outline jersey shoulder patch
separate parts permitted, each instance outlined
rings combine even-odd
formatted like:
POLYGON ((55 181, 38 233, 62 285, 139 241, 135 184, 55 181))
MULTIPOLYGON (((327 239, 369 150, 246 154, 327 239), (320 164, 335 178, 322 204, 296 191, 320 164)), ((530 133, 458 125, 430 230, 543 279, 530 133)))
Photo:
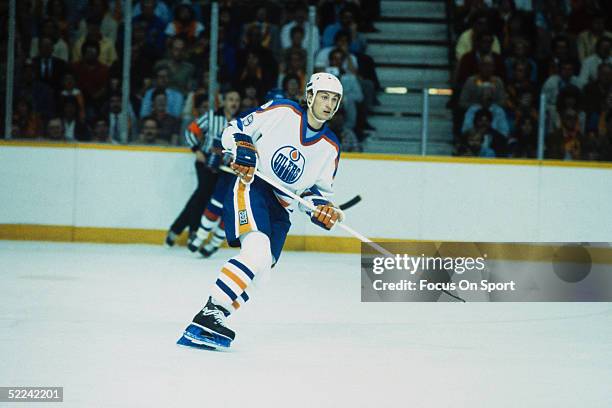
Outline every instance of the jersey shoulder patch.
POLYGON ((296 102, 292 100, 288 99, 276 99, 267 102, 258 109, 257 112, 262 112, 268 110, 272 108, 281 107, 286 107, 292 109, 295 113, 303 115, 304 111, 300 105, 296 102))

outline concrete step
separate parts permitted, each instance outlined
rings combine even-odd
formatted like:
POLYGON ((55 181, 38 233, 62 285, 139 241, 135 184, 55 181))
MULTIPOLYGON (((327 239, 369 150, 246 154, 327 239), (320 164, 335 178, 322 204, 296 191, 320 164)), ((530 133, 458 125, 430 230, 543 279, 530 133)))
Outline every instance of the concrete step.
MULTIPOLYGON (((374 137, 369 137, 363 144, 364 152, 375 153, 398 154, 421 155, 421 143, 412 141, 407 142, 403 141, 393 141, 381 140, 374 137)), ((427 147, 427 155, 450 156, 452 155, 453 148, 451 143, 443 142, 428 142, 427 147)))
POLYGON ((365 34, 367 39, 384 40, 419 40, 448 41, 446 23, 412 22, 413 23, 389 21, 384 22, 375 22, 375 27, 381 32, 373 33, 369 33, 365 34))
MULTIPOLYGON (((406 117, 387 116, 377 115, 370 115, 368 118, 369 123, 376 128, 376 137, 394 140, 401 140, 405 141, 412 140, 421 140, 422 124, 422 119, 420 116, 406 117)), ((452 139, 452 124, 450 119, 450 115, 447 117, 430 117, 429 126, 429 140, 441 140, 446 141, 452 139)))
POLYGON ((382 43, 368 47, 368 54, 374 59, 376 63, 391 63, 414 64, 424 63, 444 65, 448 65, 448 47, 444 46, 424 45, 392 44, 387 44, 382 43))
POLYGON ((391 87, 424 88, 428 87, 449 88, 449 69, 440 69, 420 67, 393 67, 379 66, 375 68, 382 87, 391 87))
POLYGON ((445 3, 442 1, 381 1, 381 16, 386 17, 417 17, 438 18, 442 18, 446 17, 445 3))
MULTIPOLYGON (((415 91, 404 94, 399 94, 381 93, 377 96, 382 105, 373 107, 372 111, 377 112, 406 113, 422 113, 422 92, 415 91)), ((451 96, 437 95, 429 95, 429 109, 432 114, 438 113, 445 114, 451 112, 446 109, 446 105, 451 96)))

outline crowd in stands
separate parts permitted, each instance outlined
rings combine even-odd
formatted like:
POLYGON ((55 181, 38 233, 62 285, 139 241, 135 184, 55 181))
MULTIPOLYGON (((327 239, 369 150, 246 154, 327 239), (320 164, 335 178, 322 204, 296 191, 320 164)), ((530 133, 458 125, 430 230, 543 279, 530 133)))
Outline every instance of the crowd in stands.
POLYGON ((455 154, 465 156, 536 158, 538 141, 539 103, 541 92, 547 97, 543 121, 545 132, 545 157, 566 160, 612 160, 612 33, 610 27, 612 12, 612 2, 608 0, 455 0, 452 28, 456 36, 455 52, 454 93, 450 105, 453 111, 455 154))
MULTIPOLYGON (((211 1, 143 0, 133 2, 132 19, 130 90, 127 133, 120 126, 120 114, 124 109, 121 95, 124 34, 123 1, 117 0, 18 0, 17 5, 12 131, 12 138, 40 138, 67 141, 183 145, 182 131, 188 124, 208 109, 210 19, 211 1)), ((371 2, 344 0, 322 0, 313 2, 317 7, 317 26, 308 25, 308 3, 294 0, 274 1, 219 0, 218 64, 218 92, 214 97, 216 110, 222 106, 223 95, 230 90, 239 90, 242 111, 259 106, 272 97, 285 97, 299 102, 303 99, 306 76, 307 39, 313 29, 315 56, 315 71, 329 71, 339 76, 344 87, 343 108, 330 124, 341 138, 344 150, 358 150, 368 128, 367 115, 380 87, 363 33, 373 30, 371 20, 376 11, 371 2)), ((8 27, 8 2, 0 2, 0 25, 8 27)), ((5 91, 6 60, 2 58, 0 68, 3 96, 5 91)), ((0 53, 6 55, 7 33, 0 34, 0 53)))

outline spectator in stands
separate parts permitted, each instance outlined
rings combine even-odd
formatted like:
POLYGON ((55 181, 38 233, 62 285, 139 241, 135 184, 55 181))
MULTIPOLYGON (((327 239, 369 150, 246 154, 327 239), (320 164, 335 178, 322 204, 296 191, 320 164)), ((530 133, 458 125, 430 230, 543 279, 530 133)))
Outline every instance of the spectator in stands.
POLYGON ((612 65, 607 63, 599 66, 598 72, 596 80, 591 82, 584 87, 584 104, 587 115, 590 116, 595 112, 599 112, 605 101, 608 94, 612 88, 612 65))
POLYGON ((530 72, 529 80, 535 84, 537 81, 537 64, 528 54, 529 43, 524 37, 515 37, 512 42, 512 47, 511 54, 506 58, 504 62, 506 70, 505 73, 505 78, 508 82, 513 80, 514 65, 520 62, 528 64, 530 68, 528 72, 530 72))
POLYGON ((336 33, 333 46, 321 48, 315 57, 314 66, 321 69, 325 68, 329 62, 329 56, 332 51, 337 48, 347 50, 348 55, 345 61, 344 70, 356 74, 359 66, 357 58, 354 54, 350 52, 349 46, 351 42, 351 36, 349 31, 345 30, 341 30, 336 33))
POLYGON ((86 141, 90 140, 90 133, 88 127, 78 117, 78 102, 74 96, 66 96, 61 98, 61 102, 60 103, 62 116, 61 116, 64 132, 64 138, 69 141, 86 141))
MULTIPOLYGON (((309 24, 307 24, 308 16, 308 9, 306 5, 300 4, 295 10, 293 19, 284 25, 282 26, 280 35, 281 43, 281 47, 284 49, 291 47, 291 38, 290 34, 293 27, 300 26, 304 31, 304 37, 302 43, 302 47, 307 50, 308 46, 308 40, 310 37, 311 28, 309 24)), ((320 40, 318 28, 315 25, 313 32, 313 38, 314 52, 316 53, 319 48, 320 40)))
POLYGON ((507 137, 510 131, 510 129, 504 109, 498 104, 493 102, 493 89, 489 87, 482 89, 480 102, 470 105, 465 114, 461 132, 465 133, 473 129, 476 125, 476 113, 483 110, 490 112, 490 124, 493 129, 507 137))
POLYGON ((60 36, 58 27, 56 22, 50 19, 44 19, 40 26, 40 31, 38 36, 33 38, 30 47, 30 57, 34 58, 40 55, 39 47, 41 39, 45 37, 51 39, 52 43, 52 56, 68 63, 69 55, 69 47, 66 41, 60 36))
POLYGON ((361 152, 362 148, 358 138, 350 127, 346 125, 344 108, 342 106, 336 113, 328 124, 329 128, 337 135, 340 140, 341 148, 342 152, 361 152))
POLYGON ((58 141, 65 140, 64 136, 64 132, 63 123, 61 118, 52 118, 47 122, 45 137, 51 140, 58 141))
POLYGON ((27 99, 23 98, 17 100, 15 104, 15 110, 13 114, 12 129, 12 138, 38 138, 42 136, 43 128, 43 122, 40 115, 32 110, 31 102, 27 99))
POLYGON ((546 102, 550 110, 556 106, 558 96, 561 91, 568 86, 572 85, 578 88, 582 88, 582 84, 579 78, 575 74, 575 69, 574 60, 566 59, 559 63, 560 68, 559 73, 551 76, 547 79, 542 88, 542 92, 546 95, 546 102))
MULTIPOLYGON (((170 20, 165 21, 157 15, 158 7, 166 6, 162 3, 159 3, 155 0, 142 0, 136 7, 135 12, 142 5, 142 13, 134 14, 132 21, 133 25, 144 24, 146 35, 146 44, 156 50, 157 55, 163 55, 165 48, 164 33, 167 23, 170 20)), ((158 14, 165 15, 164 11, 158 14)))
MULTIPOLYGON (((602 113, 598 129, 588 132, 585 143, 585 152, 587 160, 597 160, 612 161, 612 110, 608 110, 607 112, 602 113)), ((612 99, 612 92, 610 96, 612 99)))
POLYGON ((278 64, 272 52, 268 49, 261 46, 261 28, 257 25, 250 25, 245 35, 245 43, 242 51, 238 56, 238 70, 241 74, 239 80, 241 81, 244 76, 245 70, 249 70, 249 76, 253 75, 255 59, 257 60, 257 64, 261 71, 257 76, 260 77, 262 92, 258 97, 262 97, 269 89, 276 87, 278 78, 279 68, 278 64))
POLYGON ((341 11, 339 21, 326 27, 324 31, 321 46, 326 47, 333 46, 336 34, 341 30, 349 31, 351 38, 351 42, 349 46, 350 53, 359 54, 364 53, 367 45, 366 41, 362 34, 358 32, 358 27, 353 13, 350 8, 347 7, 341 11))
POLYGON ((168 141, 165 139, 159 137, 159 129, 158 124, 155 118, 148 116, 142 119, 140 136, 138 141, 140 144, 151 145, 167 145, 168 141))
POLYGON ((583 108, 583 98, 582 93, 579 88, 571 85, 561 90, 557 98, 557 103, 556 108, 553 112, 549 112, 547 128, 550 131, 560 128, 562 125, 562 121, 561 116, 564 111, 569 109, 575 111, 578 117, 579 129, 584 133, 586 122, 586 115, 583 108))
POLYGON ((482 14, 488 12, 487 8, 491 4, 485 4, 485 0, 454 0, 454 7, 452 11, 453 19, 453 24, 454 33, 458 35, 469 29, 473 24, 475 18, 482 14))
POLYGON ((66 5, 64 0, 49 0, 46 4, 45 12, 45 16, 55 23, 57 27, 58 31, 58 35, 66 42, 68 42, 70 38, 70 22, 68 18, 68 14, 66 9, 66 5))
POLYGON ((172 19, 172 14, 171 9, 167 6, 165 2, 161 0, 143 0, 136 3, 133 8, 133 16, 135 17, 146 16, 147 19, 154 15, 161 21, 164 28, 172 19))
POLYGON ((505 108, 507 112, 512 112, 520 105, 520 95, 527 91, 535 94, 537 91, 536 87, 530 80, 530 65, 524 61, 518 61, 513 68, 512 80, 507 81, 506 88, 507 98, 505 108))
POLYGON ((140 117, 143 118, 150 115, 152 111, 153 93, 159 90, 164 91, 167 97, 167 110, 169 114, 178 118, 181 114, 183 107, 184 99, 182 93, 174 89, 168 88, 168 82, 169 80, 167 68, 159 67, 156 71, 156 80, 155 87, 149 88, 145 93, 142 102, 140 113, 140 117))
POLYGON ((343 87, 343 106, 346 114, 345 125, 351 129, 355 129, 357 122, 357 105, 363 101, 364 97, 362 90, 358 80, 354 73, 344 70, 343 66, 348 55, 344 50, 336 49, 330 53, 328 65, 326 71, 338 77, 343 87))
POLYGON ((227 29, 223 26, 219 26, 219 65, 218 69, 219 75, 219 80, 221 84, 230 85, 237 74, 237 50, 233 43, 228 38, 226 34, 227 29))
POLYGON ((474 104, 481 103, 483 90, 488 89, 492 96, 492 102, 503 107, 506 97, 503 81, 498 77, 493 75, 494 69, 494 60, 492 56, 486 55, 481 58, 479 65, 479 70, 478 74, 469 77, 460 93, 459 104, 461 108, 466 109, 474 104))
POLYGON ((165 29, 165 35, 170 38, 178 36, 186 40, 188 44, 194 44, 197 38, 199 38, 203 33, 205 29, 204 25, 200 22, 196 20, 193 8, 188 4, 182 3, 177 5, 174 11, 174 17, 173 21, 169 22, 165 29))
POLYGON ((86 110, 86 117, 95 117, 103 105, 106 99, 107 85, 110 77, 108 66, 99 61, 99 46, 97 42, 93 41, 87 41, 81 46, 83 55, 83 59, 73 64, 72 70, 77 80, 77 86, 82 91, 85 102, 86 110))
POLYGON ((256 107, 262 105, 263 101, 263 98, 258 97, 257 84, 255 83, 249 83, 244 86, 240 91, 240 97, 248 100, 244 104, 244 106, 249 106, 256 107))
POLYGON ((194 112, 193 119, 200 117, 209 111, 209 97, 208 93, 202 93, 195 96, 193 104, 194 108, 194 112))
POLYGON ((493 34, 487 31, 474 35, 474 49, 464 54, 459 61, 455 76, 455 83, 460 87, 469 77, 478 73, 479 62, 484 55, 491 55, 494 61, 494 75, 504 79, 505 75, 505 69, 503 59, 500 54, 492 51, 492 46, 495 38, 493 34))
POLYGON ((593 14, 590 28, 579 34, 577 41, 577 50, 580 61, 583 62, 588 57, 596 52, 596 47, 598 40, 602 37, 612 38, 612 33, 605 30, 605 24, 606 16, 602 14, 593 14))
POLYGON ((535 158, 537 157, 537 148, 538 144, 537 129, 537 122, 531 116, 524 116, 517 124, 509 140, 509 145, 511 148, 511 153, 512 157, 535 158))
POLYGON ((91 142, 106 143, 110 143, 114 141, 110 138, 109 130, 109 126, 108 119, 104 117, 97 117, 93 122, 92 138, 91 142))
POLYGON ((193 79, 195 71, 195 67, 191 63, 184 61, 186 44, 185 40, 181 37, 172 37, 169 47, 170 57, 171 58, 158 61, 154 66, 154 71, 157 71, 161 68, 166 68, 168 77, 168 86, 179 91, 184 95, 193 87, 193 79))
POLYGON ((25 99, 31 102, 33 112, 39 114, 44 121, 55 115, 56 95, 53 89, 47 84, 39 80, 39 71, 34 69, 31 61, 27 60, 24 65, 22 72, 22 83, 15 86, 15 96, 17 100, 25 99))
POLYGON ((585 142, 583 134, 580 129, 578 114, 575 110, 568 108, 562 112, 561 119, 561 126, 548 135, 547 139, 546 158, 568 160, 579 160, 583 158, 583 147, 585 142))
POLYGON ((612 57, 611 53, 612 47, 612 38, 604 36, 597 41, 596 50, 597 52, 584 59, 580 73, 580 79, 583 84, 586 84, 596 79, 598 72, 598 67, 602 64, 612 64, 612 57))
MULTIPOLYGON (((503 55, 512 48, 512 43, 516 37, 529 38, 535 38, 535 28, 532 15, 531 13, 527 13, 522 9, 516 5, 516 1, 512 0, 500 0, 498 6, 492 9, 492 16, 489 24, 496 29, 495 34, 500 40, 503 55)), ((531 2, 531 0, 526 1, 531 2)))
POLYGON ((124 134, 121 131, 120 120, 120 116, 122 112, 122 95, 116 92, 111 94, 108 100, 108 103, 104 110, 106 113, 102 118, 106 120, 109 128, 109 135, 112 141, 115 143, 127 144, 130 140, 131 135, 133 137, 138 134, 136 128, 137 120, 131 105, 128 116, 128 132, 124 134))
POLYGON ((550 57, 553 46, 553 39, 559 37, 568 39, 569 45, 570 55, 575 56, 576 46, 575 38, 568 32, 568 24, 566 14, 558 7, 550 7, 544 9, 536 14, 537 38, 537 46, 535 54, 538 61, 544 61, 550 57))
MULTIPOLYGON (((261 99, 267 90, 272 88, 274 86, 268 82, 264 82, 265 69, 261 65, 258 52, 253 51, 249 51, 246 56, 246 64, 238 79, 237 88, 241 89, 245 89, 247 85, 252 85, 256 87, 257 93, 256 95, 257 99, 261 99)), ((299 69, 302 65, 302 61, 298 60, 296 63, 299 69)), ((292 69, 291 65, 288 69, 292 69)))
POLYGON ((225 40, 237 49, 240 45, 242 31, 241 30, 242 28, 239 22, 240 18, 238 14, 236 5, 219 6, 219 29, 223 28, 225 40))
POLYGON ((59 58, 53 56, 53 40, 49 37, 41 37, 39 47, 39 55, 32 60, 33 69, 35 69, 40 80, 52 88, 57 92, 61 89, 62 79, 67 70, 67 65, 65 61, 59 58))
POLYGON ((612 112, 612 86, 608 88, 607 93, 602 102, 599 109, 595 110, 596 109, 590 108, 586 113, 587 117, 587 121, 586 128, 587 133, 592 132, 602 134, 606 132, 606 128, 607 124, 606 119, 608 114, 612 112))
POLYGON ((290 74, 283 78, 282 88, 285 94, 285 97, 292 100, 296 102, 301 102, 304 91, 300 87, 300 81, 298 77, 294 75, 290 74))
POLYGON ((282 84, 286 75, 297 77, 299 82, 299 88, 304 90, 306 83, 306 61, 303 57, 303 54, 299 52, 294 52, 290 54, 287 66, 285 68, 285 72, 279 76, 279 84, 283 85, 282 84))
MULTIPOLYGON (((460 61, 462 56, 474 49, 474 38, 477 38, 480 34, 489 30, 489 20, 486 12, 480 12, 474 19, 473 27, 465 31, 460 35, 455 48, 456 61, 460 61)), ((494 36, 492 47, 493 52, 501 55, 501 47, 498 39, 494 36)))
POLYGON ((284 72, 289 65, 291 56, 296 53, 305 61, 307 60, 307 52, 302 46, 303 39, 304 35, 304 29, 300 26, 296 26, 291 29, 291 43, 290 47, 286 48, 282 52, 281 65, 281 72, 284 72))
POLYGON ((78 24, 78 29, 77 38, 84 37, 87 33, 87 18, 93 18, 100 21, 100 32, 104 38, 109 39, 113 44, 117 41, 118 22, 113 16, 109 6, 108 0, 89 0, 88 3, 86 18, 81 19, 78 24))
POLYGON ((240 112, 243 112, 251 110, 258 107, 260 105, 259 104, 256 98, 251 97, 247 96, 243 96, 241 99, 240 110, 240 112))
POLYGON ((165 92, 162 90, 156 90, 153 95, 153 111, 151 116, 157 121, 158 127, 158 138, 164 140, 170 145, 177 145, 180 128, 180 120, 177 118, 167 113, 167 98, 165 92))
POLYGON ((264 5, 260 5, 255 12, 255 19, 253 22, 249 23, 244 26, 244 33, 249 32, 251 26, 257 26, 261 33, 261 47, 268 49, 275 55, 279 55, 280 51, 280 35, 278 26, 270 22, 268 16, 268 8, 264 5))
POLYGON ((507 140, 503 135, 491 127, 492 120, 492 116, 491 112, 485 109, 481 109, 476 112, 474 122, 474 127, 462 135, 462 139, 456 150, 457 155, 464 156, 497 157, 503 157, 507 155, 507 140))
POLYGON ((108 66, 112 65, 117 58, 117 54, 114 43, 111 39, 104 37, 101 31, 101 20, 97 17, 89 17, 87 20, 87 29, 86 34, 77 39, 74 44, 72 52, 72 62, 79 62, 83 58, 82 51, 84 43, 97 43, 98 47, 98 59, 101 64, 108 66))
POLYGON ((577 60, 571 56, 570 49, 570 42, 568 38, 563 36, 559 36, 552 39, 551 50, 552 52, 550 56, 539 64, 540 72, 540 78, 542 83, 546 78, 559 73, 559 65, 561 61, 564 61, 569 59, 574 61, 576 67, 580 65, 577 60))
POLYGON ((86 111, 85 100, 83 94, 77 86, 75 78, 73 74, 69 72, 67 72, 62 79, 62 88, 59 94, 61 98, 66 97, 73 97, 77 100, 78 108, 78 116, 81 121, 85 121, 86 115, 86 111))

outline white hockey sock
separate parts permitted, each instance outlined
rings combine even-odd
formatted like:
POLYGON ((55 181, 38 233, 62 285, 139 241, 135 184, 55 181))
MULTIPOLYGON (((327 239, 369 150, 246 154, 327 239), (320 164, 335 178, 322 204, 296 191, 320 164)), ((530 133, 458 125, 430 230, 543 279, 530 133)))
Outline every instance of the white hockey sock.
POLYGON ((226 238, 223 221, 222 221, 213 229, 212 236, 209 242, 207 243, 205 248, 210 251, 210 250, 219 248, 225 240, 226 238))
POLYGON ((231 258, 228 262, 224 264, 212 290, 212 294, 213 298, 229 310, 236 310, 249 299, 246 289, 255 276, 251 268, 243 263, 237 258, 231 258))
POLYGON ((250 298, 246 291, 257 275, 269 273, 272 261, 269 238, 264 234, 258 231, 246 234, 241 240, 242 247, 239 255, 231 259, 223 266, 219 275, 212 289, 212 296, 229 310, 236 310, 250 298))

